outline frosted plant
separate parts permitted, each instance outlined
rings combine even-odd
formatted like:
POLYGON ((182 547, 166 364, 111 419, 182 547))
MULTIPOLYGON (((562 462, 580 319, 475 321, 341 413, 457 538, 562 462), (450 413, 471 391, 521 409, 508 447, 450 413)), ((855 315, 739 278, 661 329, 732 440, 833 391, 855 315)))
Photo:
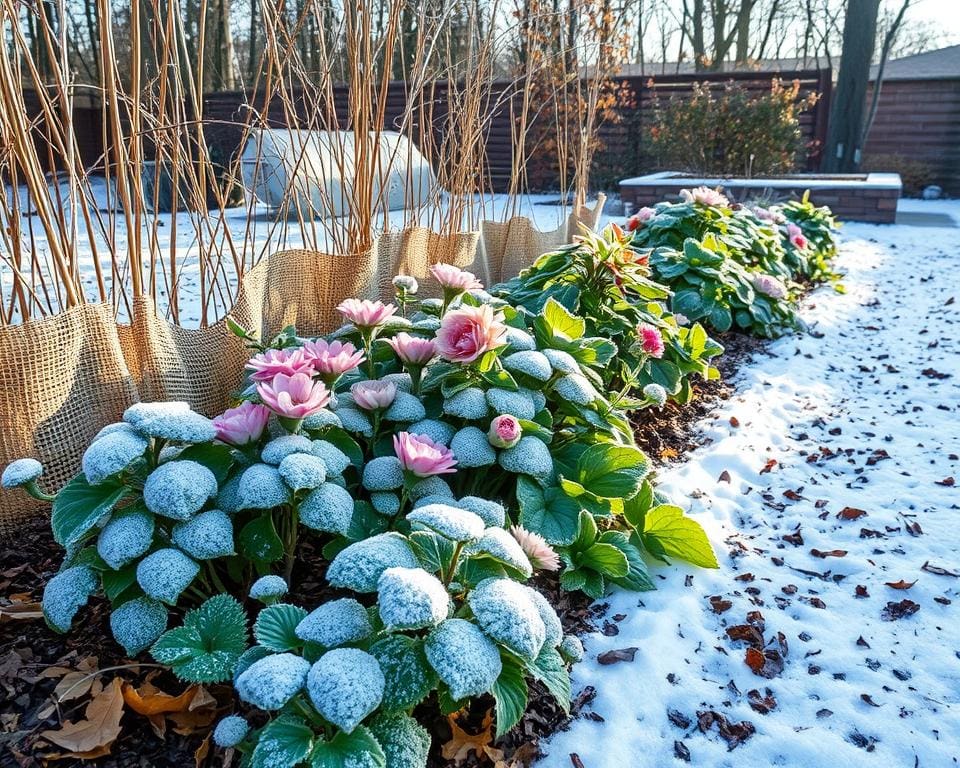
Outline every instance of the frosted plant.
POLYGON ((429 495, 417 500, 413 505, 413 509, 417 509, 426 506, 434 504, 447 504, 456 505, 453 495, 447 496, 436 494, 434 495, 429 495))
POLYGON ((385 753, 386 765, 390 768, 426 768, 431 741, 428 731, 413 718, 403 713, 380 715, 370 723, 370 729, 385 753))
POLYGON ((512 350, 519 351, 526 351, 535 350, 537 345, 535 339, 526 331, 508 326, 507 330, 506 339, 507 343, 512 350))
MULTIPOLYGON (((155 438, 193 444, 208 442, 217 437, 217 431, 213 421, 202 415, 189 410, 185 411, 174 410, 166 412, 160 411, 154 415, 141 418, 134 423, 135 429, 142 434, 155 438)), ((165 405, 160 402, 152 405, 165 405)))
POLYGON ((502 661, 496 645, 476 626, 465 619, 453 618, 445 621, 432 631, 425 642, 425 653, 430 664, 444 683, 449 687, 451 696, 456 700, 477 696, 490 691, 502 671, 502 661))
POLYGON ((599 397, 598 393, 589 380, 581 374, 568 374, 559 379, 555 385, 554 390, 560 397, 572 403, 584 406, 588 405, 599 397))
POLYGON ((515 474, 526 474, 540 480, 548 480, 554 472, 553 463, 549 448, 538 438, 531 436, 524 436, 516 446, 500 452, 498 459, 499 464, 506 470, 515 474))
POLYGON ((339 648, 327 652, 316 661, 310 669, 306 683, 308 696, 319 714, 348 734, 354 731, 363 719, 377 708, 382 700, 386 680, 375 658, 367 652, 354 648, 339 648))
POLYGON ((285 580, 279 575, 265 575, 256 580, 250 588, 249 593, 250 598, 269 604, 284 596, 288 590, 288 586, 285 580))
POLYGON ((313 455, 323 460, 326 466, 328 473, 332 475, 342 475, 345 470, 350 466, 350 459, 344 452, 331 443, 323 440, 313 440, 311 451, 313 455))
POLYGON ((454 436, 450 443, 450 447, 457 459, 459 468, 474 468, 493 465, 497 460, 496 452, 488 441, 486 432, 475 426, 468 426, 459 430, 454 436))
POLYGON ((278 469, 280 475, 286 484, 294 491, 317 489, 326 481, 327 469, 325 462, 319 457, 306 453, 294 453, 284 458, 280 463, 278 469))
POLYGON ((478 497, 474 496, 465 496, 454 502, 450 502, 457 506, 468 511, 472 512, 480 517, 488 527, 502 527, 505 523, 505 508, 499 503, 478 497))
POLYGON ((187 554, 196 559, 204 560, 235 555, 232 520, 222 510, 213 509, 199 514, 187 521, 178 523, 172 528, 172 542, 187 554))
POLYGON ((370 501, 375 511, 379 514, 390 517, 395 516, 400 510, 400 499, 397 494, 390 492, 372 492, 370 495, 370 501))
POLYGON ((424 419, 410 425, 407 430, 410 434, 419 435, 424 435, 432 440, 445 446, 449 446, 456 429, 448 423, 434 419, 424 419))
POLYGON ((284 458, 296 453, 304 453, 308 454, 312 452, 312 441, 308 438, 301 435, 287 434, 273 439, 265 445, 261 453, 261 460, 269 465, 279 465, 284 458))
POLYGON ((546 382, 551 378, 553 371, 548 359, 542 352, 531 350, 525 350, 512 353, 502 359, 503 366, 510 372, 523 374, 539 381, 546 382))
POLYGON ((220 720, 215 729, 212 737, 215 744, 222 748, 228 748, 233 747, 241 743, 245 738, 249 732, 250 726, 244 718, 237 715, 231 715, 220 720))
POLYGON ((501 388, 490 388, 486 394, 488 403, 495 413, 512 415, 519 419, 532 420, 537 412, 536 405, 528 393, 520 391, 516 392, 501 388))
POLYGON ((354 500, 348 491, 335 483, 327 482, 309 493, 299 505, 298 511, 301 522, 311 529, 342 535, 346 535, 352 519, 354 510, 354 500))
POLYGON ((153 515, 146 512, 133 510, 133 511, 114 514, 101 531, 97 543, 97 553, 111 569, 119 570, 146 553, 151 547, 155 528, 153 515))
POLYGON ((43 474, 43 468, 40 462, 32 458, 22 458, 12 462, 6 466, 0 478, 0 485, 6 489, 18 488, 34 482, 43 474))
POLYGON ((567 661, 573 663, 581 661, 584 655, 584 649, 582 643, 578 637, 571 635, 565 635, 559 646, 559 650, 563 658, 567 661))
POLYGON ((552 368, 559 373, 568 374, 581 374, 581 367, 575 358, 567 352, 561 350, 551 349, 544 349, 543 354, 548 360, 552 368))
POLYGON ((453 394, 443 402, 443 413, 467 420, 477 420, 486 418, 489 412, 485 394, 483 390, 477 387, 469 387, 453 394))
POLYGON ((142 402, 133 404, 126 409, 122 416, 123 421, 135 427, 142 422, 159 418, 168 415, 187 413, 191 411, 189 403, 182 401, 167 401, 163 402, 142 402))
POLYGON ((373 630, 366 610, 357 600, 350 598, 341 598, 321 605, 301 620, 295 629, 296 636, 302 640, 312 642, 331 648, 363 640, 369 636, 373 630))
POLYGON ((480 582, 469 595, 468 602, 480 626, 486 634, 528 661, 535 660, 546 639, 546 627, 528 587, 506 578, 489 578, 480 582))
POLYGON ((528 558, 519 544, 505 529, 498 527, 493 527, 487 529, 478 541, 470 546, 468 551, 471 555, 484 553, 520 572, 526 578, 530 578, 533 573, 533 569, 528 558))
POLYGON ((396 422, 414 422, 422 420, 426 417, 426 411, 422 403, 419 398, 411 394, 404 392, 399 392, 391 405, 384 413, 384 418, 396 422))
POLYGON ((238 493, 239 509, 269 509, 288 503, 290 496, 290 492, 276 467, 265 464, 254 464, 245 469, 240 478, 238 493))
POLYGON ((136 569, 137 582, 147 596, 172 605, 197 575, 200 569, 199 565, 181 551, 173 548, 163 548, 155 551, 139 562, 136 569))
POLYGON ((395 456, 384 456, 371 459, 364 467, 362 480, 364 488, 370 491, 387 491, 399 489, 403 486, 404 482, 403 468, 399 459, 395 456))
POLYGON ((667 402, 667 393, 663 386, 655 383, 651 383, 643 387, 643 395, 658 407, 662 407, 667 402))
POLYGON ((443 300, 439 298, 426 298, 421 301, 420 307, 425 311, 434 314, 439 314, 443 308, 443 300))
POLYGON ((143 490, 143 498, 148 509, 156 514, 178 520, 186 520, 201 509, 207 501, 216 495, 218 488, 216 478, 211 470, 196 462, 188 460, 179 460, 162 464, 151 472, 146 479, 143 490))
POLYGON ((368 438, 373 437, 373 426, 368 416, 355 408, 347 407, 338 407, 336 413, 340 418, 345 430, 356 433, 368 438))
POLYGON ((334 557, 327 571, 327 579, 331 586, 351 589, 356 592, 368 593, 375 592, 380 575, 388 568, 395 567, 419 568, 419 562, 403 535, 392 532, 376 535, 349 545, 334 557))
POLYGON ((467 542, 475 540, 481 537, 485 527, 482 519, 473 513, 447 504, 438 503, 424 506, 413 510, 406 516, 409 522, 421 525, 453 541, 460 542, 467 542))
POLYGON ((302 425, 303 428, 309 431, 322 429, 330 427, 342 427, 342 422, 337 414, 325 408, 317 411, 304 418, 302 425))
POLYGON ((107 425, 100 429, 96 435, 92 438, 91 442, 94 442, 107 435, 116 432, 125 432, 129 434, 138 434, 132 425, 125 422, 116 422, 107 425))
POLYGON ((453 493, 448 483, 439 476, 432 476, 418 481, 409 491, 410 498, 415 501, 419 501, 429 496, 453 498, 453 493))
POLYGON ((534 390, 521 387, 518 391, 531 397, 536 411, 538 413, 546 407, 546 396, 538 389, 534 390))
POLYGON ((546 631, 544 644, 548 647, 553 648, 559 646, 563 639, 563 629, 561 621, 555 609, 541 593, 535 589, 523 585, 532 599, 545 626, 546 631))
POLYGON ((113 636, 128 656, 133 657, 153 644, 166 629, 168 618, 167 608, 161 603, 146 597, 141 597, 126 602, 114 609, 110 616, 110 624, 113 636))
POLYGON ((234 684, 240 699, 260 709, 268 711, 280 709, 304 687, 310 667, 309 662, 293 653, 281 653, 267 656, 254 662, 242 673, 236 679, 234 684))
POLYGON ((241 510, 240 503, 239 491, 242 474, 236 474, 225 483, 220 489, 215 499, 215 505, 222 510, 229 514, 233 514, 241 510))
POLYGON ((412 327, 418 330, 433 332, 438 330, 441 326, 441 322, 438 317, 428 316, 424 316, 412 322, 412 327))
POLYGON ((435 626, 448 617, 450 599, 446 589, 437 577, 421 568, 405 568, 400 567, 386 569, 378 580, 378 605, 380 616, 387 631, 402 629, 412 630, 435 626))
POLYGON ((163 446, 158 455, 158 463, 160 464, 168 462, 177 458, 183 450, 183 446, 168 444, 163 446))
POLYGON ((42 610, 47 623, 58 632, 64 633, 68 631, 79 608, 86 604, 89 597, 97 587, 97 578, 95 572, 87 566, 76 566, 66 569, 53 576, 45 586, 42 599, 42 610))
POLYGON ((149 444, 148 440, 140 435, 123 431, 115 431, 94 442, 88 447, 83 455, 81 464, 82 470, 89 484, 96 485, 125 469, 136 460, 142 457, 149 444))
POLYGON ((380 378, 381 380, 391 382, 395 384, 399 393, 412 393, 412 380, 409 374, 404 372, 387 374, 380 378))

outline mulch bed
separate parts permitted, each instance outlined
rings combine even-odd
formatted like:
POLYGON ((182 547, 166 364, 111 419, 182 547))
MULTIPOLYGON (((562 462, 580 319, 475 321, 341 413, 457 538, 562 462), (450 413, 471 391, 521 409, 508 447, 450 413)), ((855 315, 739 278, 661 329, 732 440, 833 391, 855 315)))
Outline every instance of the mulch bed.
MULTIPOLYGON (((177 694, 186 687, 169 673, 148 664, 148 654, 142 654, 143 667, 123 657, 110 632, 108 604, 95 599, 85 607, 69 635, 59 635, 48 629, 42 619, 0 619, 0 766, 39 766, 58 750, 39 736, 44 729, 57 729, 64 720, 81 720, 89 697, 83 696, 54 708, 52 695, 60 677, 42 675, 50 667, 101 669, 122 667, 99 677, 104 684, 115 675, 138 686, 146 679, 166 693, 177 694)), ((223 765, 221 752, 212 748, 204 755, 205 738, 219 717, 233 709, 229 686, 214 686, 210 690, 217 702, 184 726, 172 722, 161 739, 148 718, 127 710, 121 719, 122 731, 109 754, 96 760, 97 765, 113 767, 223 765)), ((729 335, 722 340, 727 350, 718 363, 723 375, 722 381, 698 383, 696 400, 681 407, 669 405, 658 411, 649 408, 633 420, 638 443, 652 458, 662 461, 681 457, 698 444, 697 434, 691 427, 732 391, 727 380, 762 343, 744 335, 729 335)), ((40 519, 24 524, 17 541, 0 551, 0 603, 39 601, 44 583, 58 568, 63 551, 53 542, 46 519, 40 519)), ((531 682, 529 708, 521 722, 493 747, 509 767, 520 768, 539 755, 538 740, 565 727, 570 718, 560 709, 542 686, 531 682)), ((561 594, 555 575, 538 575, 536 586, 547 595, 560 614, 566 631, 581 634, 593 629, 593 619, 603 613, 604 605, 592 605, 584 595, 561 594)), ((326 586, 322 569, 300 567, 307 572, 294 575, 297 591, 289 599, 299 605, 313 605, 340 594, 326 586)), ((435 740, 429 768, 452 765, 441 754, 441 746, 451 738, 451 726, 430 700, 416 712, 423 723, 429 723, 435 740)), ((480 698, 458 724, 466 733, 480 733, 493 700, 480 698)), ((494 764, 488 752, 482 759, 472 751, 460 764, 468 768, 494 764)), ((591 690, 574 691, 573 715, 593 697, 591 690)), ((323 562, 319 552, 311 556, 309 539, 301 562, 323 562)), ((81 764, 77 759, 65 759, 53 764, 65 766, 81 764)))

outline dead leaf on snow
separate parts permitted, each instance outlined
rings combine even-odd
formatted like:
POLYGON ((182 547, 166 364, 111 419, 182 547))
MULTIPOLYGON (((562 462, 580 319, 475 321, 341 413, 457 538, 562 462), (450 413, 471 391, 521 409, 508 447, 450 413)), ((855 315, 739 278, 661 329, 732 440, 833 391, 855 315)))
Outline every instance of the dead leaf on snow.
POLYGON ((640 649, 637 647, 630 647, 628 648, 613 650, 599 654, 597 660, 600 665, 608 665, 624 661, 633 662, 636 652, 640 649))
POLYGON ((840 558, 846 556, 847 552, 846 550, 835 549, 823 551, 814 548, 810 550, 810 554, 815 557, 822 559, 825 559, 829 557, 835 557, 840 558))
POLYGON ((109 753, 111 746, 121 732, 120 721, 123 713, 124 701, 122 690, 122 681, 118 678, 114 678, 111 683, 89 702, 84 713, 85 719, 77 722, 65 721, 60 730, 46 730, 39 733, 42 738, 69 751, 57 757, 91 757, 93 753, 102 756, 109 753))
POLYGON ((892 621, 912 615, 920 610, 920 605, 910 600, 906 599, 898 602, 889 601, 881 614, 881 618, 886 621, 892 621))
POLYGON ((933 565, 926 561, 921 568, 921 570, 937 575, 955 577, 960 577, 960 573, 951 571, 948 570, 939 566, 933 565))
POLYGON ((907 582, 902 579, 896 582, 886 582, 885 585, 893 589, 900 590, 909 590, 917 581, 907 582))
POLYGON ((838 518, 844 520, 855 520, 868 514, 865 510, 847 506, 843 508, 837 515, 838 518))

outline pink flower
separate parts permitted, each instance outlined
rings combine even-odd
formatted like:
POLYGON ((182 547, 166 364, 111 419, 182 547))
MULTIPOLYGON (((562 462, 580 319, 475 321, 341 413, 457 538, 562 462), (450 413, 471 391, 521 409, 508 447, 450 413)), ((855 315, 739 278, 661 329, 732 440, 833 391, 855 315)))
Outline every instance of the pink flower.
POLYGON ((681 190, 680 196, 684 202, 692 202, 707 206, 729 206, 729 200, 717 190, 709 188, 705 186, 701 186, 691 190, 681 190))
POLYGON ((494 315, 493 309, 486 304, 479 307, 465 307, 449 312, 443 317, 440 329, 436 332, 436 345, 439 355, 450 362, 471 363, 475 361, 488 351, 504 345, 507 329, 499 317, 494 315))
POLYGON ((337 310, 349 321, 359 328, 373 328, 381 325, 396 313, 397 309, 393 304, 384 305, 382 301, 359 300, 352 298, 345 300, 338 305, 337 310))
POLYGON ((392 348, 401 362, 408 365, 425 366, 436 354, 436 345, 433 340, 411 335, 405 332, 401 332, 386 341, 392 348))
POLYGON ((789 241, 794 247, 800 250, 807 249, 808 241, 804 235, 801 228, 797 225, 793 223, 788 223, 786 227, 789 241))
POLYGON ((245 367, 252 371, 251 379, 256 382, 272 380, 277 374, 284 374, 289 376, 299 373, 311 374, 314 372, 312 361, 307 358, 301 349, 269 349, 254 356, 247 362, 245 367))
POLYGON ((430 271, 433 276, 445 290, 449 290, 457 294, 467 291, 482 288, 481 282, 471 273, 460 269, 453 265, 441 263, 430 267, 430 271))
POLYGON ((359 366, 365 359, 363 351, 357 351, 353 344, 338 341, 328 342, 324 338, 304 343, 303 348, 304 355, 311 363, 317 372, 323 376, 328 382, 334 380, 343 374, 359 366))
POLYGON ((213 419, 213 424, 217 431, 217 438, 223 442, 238 447, 243 447, 260 439, 266 427, 270 414, 269 409, 261 405, 246 401, 234 408, 228 409, 222 414, 213 419))
POLYGON ((631 232, 641 228, 656 215, 656 210, 653 208, 644 206, 638 212, 629 218, 627 224, 627 229, 631 232))
POLYGON ((435 443, 427 436, 401 432, 393 436, 394 450, 404 470, 422 478, 442 474, 454 473, 457 462, 452 452, 445 446, 435 443))
POLYGON ((517 419, 511 415, 501 415, 496 417, 491 421, 488 433, 488 440, 491 445, 500 448, 510 448, 518 443, 522 435, 522 429, 517 419))
POLYGON ((753 273, 750 279, 755 290, 759 293, 775 299, 784 299, 787 295, 787 290, 783 283, 772 276, 761 273, 753 273))
POLYGON ((308 374, 298 373, 291 376, 282 373, 276 375, 271 382, 258 382, 257 391, 264 404, 280 416, 289 419, 302 419, 318 411, 328 404, 331 394, 323 382, 315 381, 308 374))
POLYGON ((510 532, 526 555, 535 570, 557 571, 561 563, 559 556, 541 535, 515 525, 510 528, 510 532))
POLYGON ((640 347, 645 354, 655 358, 661 358, 664 353, 664 344, 660 330, 651 324, 642 323, 637 326, 636 331, 640 347))
POLYGON ((396 398, 397 390, 396 384, 388 381, 371 380, 354 383, 351 387, 351 393, 356 404, 363 409, 372 411, 386 408, 390 406, 396 398))

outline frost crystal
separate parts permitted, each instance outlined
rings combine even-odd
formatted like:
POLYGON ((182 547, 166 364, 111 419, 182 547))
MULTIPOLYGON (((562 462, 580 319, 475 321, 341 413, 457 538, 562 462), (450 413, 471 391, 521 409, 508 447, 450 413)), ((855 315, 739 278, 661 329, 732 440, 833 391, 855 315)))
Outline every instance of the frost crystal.
POLYGON ((172 542, 187 554, 196 559, 203 560, 234 555, 233 525, 231 520, 223 511, 214 509, 199 514, 189 520, 176 524, 172 531, 172 542))
POLYGON ((545 641, 546 628, 536 604, 531 596, 531 589, 514 581, 504 578, 489 578, 480 582, 469 595, 468 602, 478 622, 486 634, 530 662, 537 657, 545 641))
POLYGON ((116 422, 105 426, 92 438, 91 442, 94 442, 107 435, 117 432, 125 432, 129 434, 139 435, 133 427, 133 426, 125 422, 116 422))
POLYGON ((418 330, 432 332, 438 330, 441 325, 439 318, 429 316, 425 316, 413 322, 412 327, 418 330))
POLYGON ((311 454, 295 453, 284 458, 280 463, 278 470, 285 483, 294 491, 319 488, 326 480, 327 467, 323 460, 311 454))
POLYGON ((543 354, 548 360, 552 368, 559 373, 568 374, 581 374, 582 372, 580 365, 574 357, 565 351, 553 349, 544 349, 543 354))
POLYGON ((528 395, 532 398, 535 408, 538 413, 546 407, 546 397, 541 391, 522 388, 521 387, 519 391, 528 395))
POLYGON ((410 434, 423 435, 444 446, 448 446, 456 430, 453 426, 445 422, 434 419, 425 419, 410 425, 407 430, 410 434))
POLYGON ((340 418, 345 430, 356 433, 369 438, 373 436, 373 426, 366 414, 354 408, 346 407, 342 407, 337 409, 337 414, 340 418))
POLYGON ((223 485, 216 497, 215 502, 216 506, 229 514, 233 514, 240 510, 240 505, 239 490, 242 473, 234 476, 223 485))
POLYGON ((313 445, 310 439, 301 435, 287 434, 272 440, 265 445, 261 454, 262 461, 275 466, 280 464, 284 458, 296 453, 311 454, 313 445))
MULTIPOLYGON (((134 425, 135 429, 142 434, 152 437, 172 441, 197 444, 210 441, 216 438, 217 434, 216 428, 211 420, 200 414, 189 410, 160 413, 139 419, 134 425)), ((164 405, 159 403, 152 405, 164 405)))
POLYGON ((296 636, 302 640, 318 643, 328 648, 334 647, 363 640, 373 632, 366 609, 357 600, 350 598, 343 598, 322 604, 300 621, 295 630, 296 636))
POLYGON ((87 602, 90 595, 97 587, 97 578, 95 572, 87 566, 76 566, 67 569, 53 576, 44 588, 42 600, 42 610, 48 624, 57 631, 63 633, 69 630, 76 612, 87 602))
POLYGON ((82 470, 89 484, 94 485, 101 483, 109 477, 121 471, 143 455, 150 443, 147 439, 137 434, 123 431, 115 431, 93 442, 82 456, 82 470))
POLYGON ((315 412, 306 417, 302 423, 303 428, 309 431, 322 429, 330 427, 342 427, 342 423, 339 417, 333 412, 325 408, 315 412))
POLYGON ((397 514, 400 509, 400 500, 397 494, 389 492, 374 492, 370 494, 370 501, 376 512, 385 516, 391 517, 397 514))
POLYGON ((159 418, 168 415, 187 413, 191 411, 189 403, 182 401, 166 401, 164 402, 144 402, 136 403, 127 408, 122 416, 123 421, 135 426, 142 422, 159 418))
POLYGON ((243 741, 249 731, 249 725, 245 719, 237 715, 232 715, 224 718, 218 723, 213 733, 213 740, 216 745, 222 748, 228 748, 233 747, 243 741))
POLYGON ((178 520, 186 520, 200 510, 208 500, 216 495, 218 490, 216 478, 211 470, 196 462, 187 460, 167 462, 154 469, 147 478, 143 490, 143 498, 148 509, 156 514, 178 520))
POLYGON ((443 682, 447 684, 453 698, 457 700, 482 694, 490 691, 502 671, 502 661, 496 645, 475 625, 464 619, 453 618, 445 621, 430 633, 425 644, 425 650, 428 661, 443 682))
POLYGON ((420 501, 428 497, 438 497, 453 498, 453 493, 448 483, 437 475, 419 480, 410 490, 410 498, 415 501, 420 501))
POLYGON ((500 452, 498 459, 500 465, 506 470, 515 474, 526 474, 541 480, 549 479, 553 473, 553 462, 548 446, 536 437, 530 436, 524 436, 516 446, 500 452))
POLYGON ((426 411, 422 403, 419 398, 411 394, 403 392, 399 392, 391 405, 384 413, 384 418, 396 422, 415 422, 426 418, 426 411))
POLYGON ((663 386, 655 383, 651 383, 642 388, 643 393, 646 398, 650 400, 659 407, 661 407, 667 402, 667 392, 663 386))
POLYGON ((503 366, 510 372, 524 374, 539 381, 545 382, 549 380, 552 374, 552 368, 548 359, 543 353, 532 350, 518 351, 503 358, 503 366))
POLYGON ((247 468, 241 476, 238 491, 238 509, 269 509, 287 503, 290 496, 290 492, 276 467, 265 464, 254 464, 247 468))
POLYGON ((402 629, 418 629, 437 625, 447 617, 449 608, 449 597, 443 584, 433 575, 421 568, 389 568, 382 573, 378 582, 378 604, 380 616, 387 631, 402 629))
POLYGON ((133 511, 114 514, 102 530, 97 541, 98 554, 111 569, 118 570, 147 552, 152 544, 154 529, 154 516, 143 511, 133 511))
POLYGON ((364 488, 371 491, 388 491, 401 488, 404 483, 404 476, 401 461, 395 456, 382 456, 370 460, 363 469, 363 476, 362 480, 364 488))
POLYGON ((426 298, 421 301, 420 305, 423 310, 435 314, 439 314, 443 307, 443 301, 439 298, 426 298))
POLYGON ((177 599, 198 574, 200 569, 199 565, 182 552, 172 548, 164 548, 156 551, 147 556, 137 565, 136 574, 137 581, 147 596, 174 605, 177 599))
POLYGON ((267 575, 257 579, 251 587, 249 593, 250 598, 263 602, 279 599, 286 594, 288 590, 288 586, 285 580, 279 575, 267 575))
POLYGON ((525 331, 508 326, 506 337, 507 343, 512 350, 519 351, 524 351, 535 350, 537 346, 534 337, 525 331))
POLYGON ((578 637, 571 635, 566 635, 563 639, 559 646, 559 650, 563 658, 569 662, 575 663, 581 661, 584 655, 584 649, 582 643, 578 637))
POLYGON ((354 501, 349 492, 335 483, 327 482, 309 493, 300 504, 298 510, 301 523, 312 529, 346 536, 354 511, 354 501))
POLYGON ((419 566, 418 560, 404 537, 397 533, 391 532, 376 535, 349 545, 335 556, 327 571, 327 580, 332 586, 347 588, 357 592, 375 592, 380 575, 389 567, 405 567, 414 568, 419 566))
POLYGON ((311 454, 323 460, 330 475, 341 475, 350 465, 350 459, 345 453, 331 443, 323 440, 313 440, 311 454))
POLYGON ((506 517, 505 508, 499 503, 474 496, 465 496, 455 502, 450 502, 457 506, 468 511, 472 512, 480 517, 488 527, 504 527, 506 517))
POLYGON ((485 394, 483 390, 477 387, 469 387, 454 394, 445 400, 443 407, 443 413, 467 420, 477 420, 486 418, 489 412, 485 394))
POLYGON ((291 653, 282 653, 267 656, 252 663, 235 681, 235 687, 241 700, 267 711, 280 709, 296 694, 303 688, 311 665, 303 658, 291 653))
POLYGON ((439 534, 453 541, 462 542, 472 541, 481 537, 485 527, 482 519, 474 513, 446 504, 437 503, 423 506, 413 510, 406 516, 409 522, 418 523, 439 534))
POLYGON ((581 374, 568 374, 561 378, 555 385, 555 393, 567 401, 580 405, 587 406, 600 396, 589 380, 581 374))
POLYGON ((367 652, 353 648, 339 648, 327 652, 310 668, 307 680, 307 692, 311 701, 321 716, 347 733, 351 733, 363 719, 379 706, 384 692, 385 679, 375 658, 367 652))
POLYGON ((426 767, 431 741, 429 733, 415 719, 404 713, 379 715, 370 725, 370 729, 386 755, 386 768, 422 768, 426 767))
POLYGON ((533 575, 533 569, 527 557, 518 543, 504 528, 494 527, 486 530, 478 541, 469 548, 470 554, 486 554, 522 573, 524 577, 529 578, 533 575))
POLYGON ((554 608, 540 592, 530 587, 524 587, 530 591, 528 593, 533 601, 546 628, 545 641, 546 646, 552 648, 557 647, 563 641, 563 629, 561 621, 554 608))
POLYGON ((35 459, 31 458, 21 458, 10 463, 4 470, 0 479, 0 485, 5 488, 15 488, 20 487, 38 479, 43 473, 43 468, 41 463, 35 459))
POLYGON ((399 373, 393 373, 385 375, 380 379, 383 381, 391 382, 396 385, 398 392, 408 394, 412 392, 412 380, 409 374, 404 372, 399 373))
POLYGON ((146 597, 141 597, 122 604, 113 610, 110 616, 110 626, 115 640, 123 647, 126 654, 131 657, 136 655, 154 643, 166 629, 168 618, 167 608, 161 603, 146 597))
POLYGON ((532 420, 536 414, 537 410, 534 402, 530 395, 521 391, 516 392, 501 388, 492 388, 486 392, 487 401, 496 414, 507 414, 512 415, 519 419, 532 420))
POLYGON ((496 461, 496 451, 489 443, 486 433, 476 426, 468 426, 458 431, 451 440, 450 447, 457 459, 459 468, 473 468, 494 465, 496 461))

